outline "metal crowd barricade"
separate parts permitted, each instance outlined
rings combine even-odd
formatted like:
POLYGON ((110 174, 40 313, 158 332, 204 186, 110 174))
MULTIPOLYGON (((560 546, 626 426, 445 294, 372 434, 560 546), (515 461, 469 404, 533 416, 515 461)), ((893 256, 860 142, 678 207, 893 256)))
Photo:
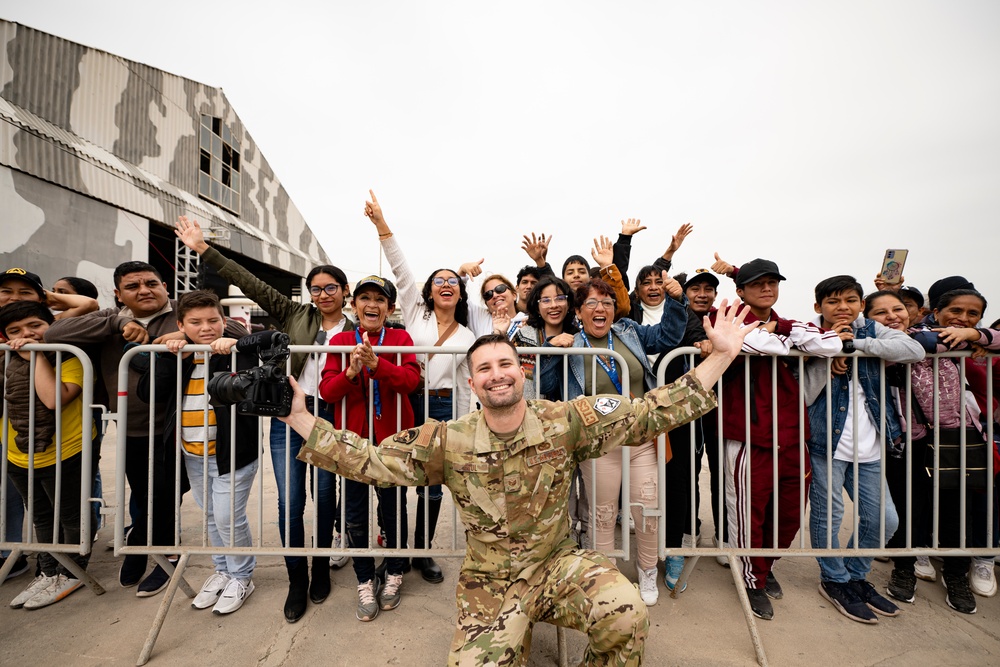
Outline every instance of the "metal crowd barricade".
MULTIPOLYGON (((173 526, 171 544, 153 545, 153 520, 147 521, 146 535, 135 544, 126 544, 126 472, 128 456, 141 455, 127 446, 129 406, 137 399, 123 389, 119 391, 117 421, 116 503, 114 548, 116 556, 150 555, 171 577, 137 664, 145 664, 149 659, 167 613, 178 588, 191 598, 196 591, 183 577, 192 556, 215 555, 237 555, 303 557, 416 557, 459 558, 465 556, 464 537, 455 506, 451 507, 452 534, 435 536, 436 543, 445 545, 388 549, 380 544, 380 532, 395 530, 397 544, 403 543, 399 516, 392 526, 378 526, 374 487, 368 489, 368 544, 348 546, 345 539, 340 548, 319 546, 319 504, 314 501, 304 512, 303 521, 310 520, 311 528, 303 546, 290 547, 291 502, 289 498, 291 485, 298 483, 291 476, 292 451, 287 446, 290 433, 288 427, 272 419, 270 429, 278 429, 286 444, 270 452, 270 456, 284 456, 284 483, 286 490, 284 539, 277 543, 264 537, 264 527, 274 515, 273 509, 264 510, 264 487, 271 482, 264 472, 264 419, 259 424, 257 449, 261 458, 247 505, 247 513, 255 519, 251 547, 221 547, 210 544, 207 509, 200 509, 200 529, 195 533, 181 525, 182 482, 186 477, 179 420, 172 443, 158 442, 163 437, 153 429, 163 396, 157 396, 155 382, 150 382, 148 403, 138 409, 148 412, 150 428, 146 438, 147 481, 152 489, 156 454, 160 447, 174 447, 172 508, 173 526), (178 556, 175 564, 167 556, 178 556)), ((126 350, 119 365, 119 388, 129 388, 130 363, 140 354, 149 354, 149 376, 155 379, 158 364, 174 364, 175 405, 180 406, 182 393, 182 355, 170 355, 165 345, 142 345, 126 350)), ((450 356, 452 385, 455 390, 467 379, 467 368, 461 361, 468 350, 464 347, 406 346, 373 346, 377 354, 395 354, 397 363, 403 354, 450 356)), ((620 354, 613 351, 553 348, 520 348, 519 353, 532 355, 589 356, 596 374, 598 353, 614 356, 621 363, 623 387, 628 388, 628 368, 620 354)), ((342 368, 346 368, 352 346, 310 345, 289 347, 291 353, 340 354, 342 368)), ((341 477, 336 513, 342 535, 347 533, 347 492, 341 477)), ((183 351, 210 358, 210 346, 186 345, 183 351)), ((628 498, 628 452, 623 450, 623 495, 628 498)), ((235 462, 236 428, 230 430, 230 441, 216 445, 230 448, 230 460, 235 462)), ((609 554, 629 559, 628 534, 625 530, 622 547, 609 554)), ((373 433, 373 392, 368 391, 368 433, 373 433)), ((457 404, 459 391, 452 391, 453 416, 464 414, 467 408, 457 404)), ((146 516, 153 517, 154 493, 146 493, 146 516)), ((559 628, 560 664, 565 664, 565 640, 559 628)), ((316 492, 315 476, 307 477, 305 490, 316 492)), ((225 510, 230 514, 229 526, 233 527, 236 509, 232 502, 225 510)), ((316 363, 315 387, 319 387, 323 363, 316 363)), ((398 395, 394 408, 398 421, 404 397, 398 395)), ((208 476, 203 474, 202 496, 207 497, 208 476)), ((313 401, 313 413, 318 416, 323 408, 319 401, 313 401)), ((397 507, 406 488, 395 488, 397 507)), ((208 426, 208 405, 206 399, 202 427, 208 426)), ((428 393, 423 392, 424 414, 428 414, 428 393)), ((425 517, 424 526, 413 526, 409 532, 430 528, 425 517)), ((208 454, 201 454, 203 471, 207 470, 208 454)), ((236 405, 229 407, 231 421, 236 416, 236 405)), ((341 415, 346 412, 346 397, 340 403, 341 415)), ((563 377, 565 385, 569 365, 563 364, 563 377)), ((656 514, 658 508, 651 506, 646 511, 656 514)), ((202 391, 207 397, 207 377, 202 391)), ((179 408, 174 420, 181 419, 179 408)), ((228 535, 231 545, 235 533, 228 535)))
MULTIPOLYGON (((696 537, 691 547, 666 547, 665 515, 675 510, 666 506, 665 457, 660 447, 659 556, 688 556, 672 595, 675 599, 684 588, 700 556, 727 558, 759 663, 768 664, 738 565, 742 557, 835 557, 974 556, 992 557, 999 553, 994 534, 996 515, 994 452, 999 444, 994 428, 999 415, 992 410, 979 421, 986 443, 986 485, 981 500, 968 487, 966 428, 960 428, 958 504, 959 545, 942 546, 940 513, 942 490, 940 479, 941 412, 940 363, 957 363, 964 395, 960 400, 964 426, 971 399, 966 373, 970 352, 947 352, 927 356, 933 368, 933 417, 928 429, 933 441, 933 465, 924 467, 931 480, 931 512, 929 517, 913 517, 914 472, 921 474, 915 456, 913 441, 914 405, 912 379, 913 364, 896 364, 902 368, 902 388, 886 385, 888 362, 879 358, 880 379, 878 400, 882 408, 877 426, 880 469, 878 548, 859 548, 859 453, 853 446, 851 495, 854 505, 851 529, 853 546, 832 547, 832 494, 843 494, 844 488, 833 488, 833 402, 827 399, 826 410, 826 540, 819 548, 808 546, 805 529, 810 517, 806 496, 808 485, 800 476, 798 499, 798 540, 787 548, 736 548, 723 544, 722 526, 715 526, 715 547, 700 547, 696 537), (905 545, 895 548, 887 548, 886 521, 887 500, 906 522, 905 545), (904 423, 901 454, 886 442, 886 405, 893 401, 904 423), (885 474, 890 455, 905 466, 905 497, 891 498, 885 474), (985 530, 975 528, 982 546, 970 546, 967 531, 970 492, 984 511, 985 530), (914 528, 930 519, 930 543, 922 546, 914 528)), ((749 442, 751 418, 750 363, 744 363, 740 378, 729 374, 717 383, 718 409, 702 419, 713 419, 717 427, 717 442, 698 442, 695 422, 674 431, 673 448, 690 447, 689 493, 690 525, 696 528, 699 508, 696 502, 700 465, 696 450, 702 445, 709 456, 724 456, 723 416, 729 407, 723 404, 722 383, 742 380, 747 401, 742 407, 746 427, 745 442, 749 442)), ((778 404, 776 365, 785 362, 798 378, 799 456, 800 471, 804 471, 811 457, 805 435, 808 416, 803 379, 807 362, 825 364, 825 395, 832 396, 831 366, 835 358, 855 359, 878 356, 856 352, 828 358, 813 358, 796 350, 782 358, 770 356, 772 405, 778 404)), ((677 358, 686 358, 687 368, 694 366, 701 352, 697 347, 673 349, 661 362, 657 383, 664 384, 668 363, 677 358)), ((778 419, 776 410, 764 418, 772 418, 772 488, 778 488, 778 419)), ((861 400, 858 382, 851 382, 852 433, 858 433, 858 418, 866 408, 861 400)), ((985 374, 985 405, 992 409, 995 394, 992 363, 997 355, 989 354, 985 374)), ((717 500, 720 517, 726 516, 725 472, 719 475, 719 487, 711 489, 717 500)), ((773 491, 771 544, 778 544, 779 502, 773 491)), ((752 483, 748 473, 743 480, 749 497, 752 483)), ((730 537, 734 528, 733 516, 726 517, 730 537)), ((768 355, 743 354, 745 358, 765 359, 768 355)), ((848 372, 859 373, 856 362, 848 372)), ((848 518, 845 506, 842 519, 848 518)))
MULTIPOLYGON (((26 552, 47 552, 76 578, 83 582, 97 595, 105 593, 100 583, 69 556, 76 554, 84 556, 90 553, 92 545, 92 433, 93 368, 87 355, 77 347, 63 344, 29 344, 20 349, 30 353, 30 369, 29 373, 27 499, 21 496, 10 481, 8 473, 15 464, 8 460, 8 450, 16 445, 10 441, 10 406, 4 396, 0 433, 3 451, 0 467, 0 549, 12 552, 0 572, 0 586, 4 583, 19 557, 26 552), (35 467, 36 416, 36 356, 45 353, 55 353, 54 367, 56 387, 61 385, 64 364, 68 355, 78 359, 82 367, 81 418, 80 489, 77 497, 63 497, 64 480, 63 439, 72 435, 63 433, 63 419, 57 418, 50 447, 55 446, 54 496, 51 500, 53 519, 52 540, 41 542, 36 534, 34 518, 39 493, 45 493, 36 486, 39 469, 35 467), (79 505, 79 542, 68 543, 60 539, 61 516, 68 505, 79 505), (24 513, 20 532, 15 524, 17 519, 8 515, 9 508, 17 509, 18 502, 24 513), (9 532, 20 533, 21 537, 8 538, 9 532)), ((7 344, 0 344, 4 362, 3 373, 7 369, 15 352, 7 344)), ((61 416, 63 405, 61 392, 56 391, 53 413, 61 416)))

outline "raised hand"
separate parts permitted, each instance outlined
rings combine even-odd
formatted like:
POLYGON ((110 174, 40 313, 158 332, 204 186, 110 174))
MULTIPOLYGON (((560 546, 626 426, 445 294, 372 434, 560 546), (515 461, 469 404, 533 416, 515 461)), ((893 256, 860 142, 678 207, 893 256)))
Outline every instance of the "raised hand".
POLYGON ((176 236, 189 248, 200 254, 208 250, 208 246, 204 239, 204 234, 197 220, 190 219, 185 216, 179 216, 175 230, 176 236))
POLYGON ((602 236, 594 239, 594 247, 591 252, 593 258, 600 268, 604 268, 613 264, 613 245, 607 237, 602 236))
POLYGON ((718 274, 731 277, 735 269, 733 265, 721 259, 718 252, 714 252, 715 261, 710 267, 712 271, 718 274))
POLYGON ((874 282, 877 291, 889 291, 898 293, 905 282, 905 278, 901 276, 899 283, 887 283, 883 278, 881 273, 876 275, 874 282))
POLYGON ((492 315, 494 333, 506 335, 512 319, 508 313, 507 305, 502 305, 492 315))
POLYGON ((622 228, 621 235, 632 236, 640 231, 647 229, 646 225, 641 225, 641 221, 638 219, 629 218, 629 219, 620 221, 622 228))
POLYGON ((381 237, 391 233, 386 223, 379 203, 373 191, 370 188, 369 193, 372 201, 366 201, 365 206, 364 213, 376 227, 381 237))
POLYGON ((663 258, 668 260, 672 259, 673 255, 681 246, 686 238, 693 230, 693 226, 689 223, 684 223, 672 237, 669 245, 667 249, 663 254, 663 258))
POLYGON ((461 265, 458 272, 459 277, 463 277, 468 276, 472 278, 479 276, 482 272, 482 265, 486 259, 482 257, 480 260, 476 261, 467 262, 461 265))
POLYGON ((739 300, 735 300, 730 306, 727 300, 723 299, 719 307, 714 326, 708 316, 704 317, 703 324, 707 335, 713 346, 713 352, 725 355, 732 359, 741 351, 744 339, 755 327, 749 326, 743 327, 743 322, 750 311, 749 307, 744 307, 739 300))
POLYGON ((527 234, 523 236, 522 248, 535 263, 540 267, 545 265, 548 250, 552 237, 542 233, 539 237, 532 231, 530 239, 527 234))
POLYGON ((379 362, 379 358, 373 349, 370 343, 368 332, 366 331, 362 333, 362 343, 356 346, 355 350, 361 364, 369 368, 371 372, 375 372, 379 362))

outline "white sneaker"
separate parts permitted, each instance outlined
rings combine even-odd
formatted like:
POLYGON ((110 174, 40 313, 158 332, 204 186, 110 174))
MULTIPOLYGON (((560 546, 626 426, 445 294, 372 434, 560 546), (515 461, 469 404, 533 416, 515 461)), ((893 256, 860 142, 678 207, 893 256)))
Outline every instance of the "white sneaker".
POLYGON ((82 581, 74 578, 70 578, 63 574, 59 574, 51 580, 50 585, 35 595, 23 604, 24 609, 38 609, 55 603, 67 597, 83 585, 82 581))
POLYGON ((629 532, 633 535, 636 531, 636 525, 633 517, 630 511, 628 514, 628 522, 629 532))
POLYGON ((225 587, 220 596, 218 601, 213 608, 212 613, 218 615, 226 614, 234 612, 239 609, 254 590, 254 584, 250 578, 245 583, 239 579, 235 578, 230 578, 229 582, 225 587))
POLYGON ((657 568, 655 566, 647 571, 637 567, 639 592, 644 603, 648 606, 653 606, 658 602, 657 568))
MULTIPOLYGON (((330 568, 335 569, 339 569, 345 566, 350 561, 350 556, 343 555, 345 556, 331 556, 329 564, 330 568)), ((343 548, 343 539, 341 533, 334 532, 331 547, 335 549, 339 549, 343 548)))
POLYGON ((987 558, 973 558, 969 576, 970 586, 975 594, 984 597, 993 597, 997 592, 997 582, 994 573, 994 563, 993 559, 987 558))
POLYGON ((681 547, 686 549, 689 548, 695 548, 697 541, 697 537, 686 533, 682 535, 682 540, 681 547))
POLYGON ((218 601, 220 596, 230 580, 228 574, 220 572, 215 572, 209 577, 205 581, 199 593, 194 599, 191 606, 196 609, 203 609, 214 606, 218 601))
MULTIPOLYGON (((724 567, 729 568, 730 566, 729 557, 722 555, 720 555, 715 558, 719 564, 724 567)), ((726 542, 722 542, 720 548, 724 549, 728 549, 730 545, 726 542)), ((717 543, 717 538, 712 537, 713 545, 717 543)))
POLYGON ((927 581, 933 582, 936 581, 937 573, 933 565, 929 562, 929 558, 926 556, 917 556, 914 568, 914 572, 917 578, 927 581))
POLYGON ((10 607, 16 609, 20 609, 31 599, 36 595, 46 589, 50 584, 54 582, 57 577, 48 577, 44 575, 40 575, 35 578, 31 584, 13 599, 10 603, 10 607))

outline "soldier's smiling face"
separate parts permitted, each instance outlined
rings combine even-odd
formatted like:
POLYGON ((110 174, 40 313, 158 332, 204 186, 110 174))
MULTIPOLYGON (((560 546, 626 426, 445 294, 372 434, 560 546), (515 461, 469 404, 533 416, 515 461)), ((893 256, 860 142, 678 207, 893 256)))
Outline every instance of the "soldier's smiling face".
POLYGON ((515 405, 523 400, 524 372, 513 349, 508 344, 485 344, 473 351, 469 358, 471 377, 469 381, 472 389, 482 406, 486 409, 508 408, 515 405))

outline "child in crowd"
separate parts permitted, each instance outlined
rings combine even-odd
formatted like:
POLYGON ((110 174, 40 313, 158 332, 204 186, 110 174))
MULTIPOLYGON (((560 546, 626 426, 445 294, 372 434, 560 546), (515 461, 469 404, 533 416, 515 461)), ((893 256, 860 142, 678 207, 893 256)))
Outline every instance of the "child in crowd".
MULTIPOLYGON (((413 346, 412 337, 404 330, 385 327, 386 320, 395 310, 397 293, 394 285, 383 277, 370 276, 360 279, 355 286, 352 306, 358 322, 358 330, 336 334, 329 345, 355 345, 345 364, 341 354, 329 354, 319 389, 321 397, 332 406, 337 428, 345 428, 378 442, 414 425, 413 409, 406 395, 415 391, 420 384, 420 367, 414 354, 375 353, 372 346, 413 346), (346 398, 346 411, 341 403, 346 398)), ((353 564, 358 583, 357 619, 370 622, 383 610, 395 609, 400 604, 400 590, 407 559, 399 557, 388 557, 384 589, 375 571, 374 559, 369 557, 353 557, 353 564)), ((406 548, 407 522, 405 488, 377 488, 380 525, 385 528, 387 548, 406 548)), ((351 548, 366 548, 369 541, 369 485, 345 479, 347 532, 351 548)))
MULTIPOLYGON (((873 356, 853 358, 841 357, 829 363, 821 359, 808 359, 802 379, 810 421, 809 444, 812 479, 810 490, 810 531, 812 548, 839 548, 839 533, 844 512, 843 490, 854 499, 858 513, 857 546, 861 548, 882 548, 880 498, 885 501, 884 540, 888 541, 897 529, 898 515, 888 490, 881 482, 881 442, 889 449, 901 439, 901 421, 889 388, 884 388, 879 359, 900 363, 917 362, 925 357, 921 345, 904 333, 860 316, 865 304, 861 285, 852 276, 838 275, 820 282, 815 289, 816 325, 837 332, 846 353, 856 350, 873 356), (884 390, 886 398, 884 410, 881 398, 884 390), (831 387, 827 395, 827 379, 831 387), (854 498, 855 482, 858 496, 854 498)), ((871 557, 832 557, 818 557, 821 575, 820 594, 845 616, 861 623, 878 623, 877 615, 897 616, 900 608, 879 594, 866 579, 871 567, 871 557)), ((847 548, 854 547, 855 538, 853 534, 847 548)))
MULTIPOLYGON (((177 427, 181 429, 181 441, 184 464, 196 504, 203 510, 212 547, 252 547, 253 542, 246 509, 259 461, 259 420, 253 415, 236 415, 229 405, 213 406, 204 386, 216 373, 228 373, 253 367, 258 363, 254 354, 238 353, 234 370, 230 353, 237 339, 224 337, 225 317, 217 295, 209 291, 199 290, 183 294, 177 305, 177 327, 184 335, 184 340, 170 340, 165 343, 170 352, 182 355, 180 407, 175 389, 177 365, 171 358, 160 358, 155 367, 155 402, 163 404, 166 417, 163 439, 165 446, 174 447, 177 427), (182 352, 188 344, 210 346, 213 354, 182 352)), ((215 572, 207 578, 191 606, 197 609, 213 608, 213 613, 218 615, 236 612, 255 589, 252 577, 256 558, 251 555, 213 555, 215 572)), ((148 402, 151 398, 149 355, 139 355, 131 366, 142 374, 138 389, 139 397, 148 402)))
MULTIPOLYGON (((41 543, 52 542, 57 530, 62 534, 59 543, 76 544, 81 542, 80 509, 83 426, 83 366, 78 358, 66 354, 57 372, 54 354, 21 350, 25 345, 42 343, 44 333, 54 321, 53 315, 44 304, 36 300, 24 300, 8 304, 0 310, 0 330, 16 354, 11 354, 4 370, 4 394, 8 408, 8 476, 22 498, 33 497, 33 518, 36 540, 41 543), (57 494, 60 498, 59 515, 54 514, 57 494), (29 486, 29 467, 33 467, 33 476, 29 486), (61 484, 56 487, 57 473, 61 476, 61 484), (34 373, 34 386, 30 386, 32 369, 34 373), (56 441, 57 426, 62 441, 56 441), (33 431, 28 430, 33 418, 33 431)), ((42 551, 38 556, 39 573, 30 585, 9 603, 14 608, 36 609, 50 605, 67 597, 82 585, 82 581, 52 554, 42 551)), ((87 568, 90 555, 66 554, 82 571, 87 568)))

